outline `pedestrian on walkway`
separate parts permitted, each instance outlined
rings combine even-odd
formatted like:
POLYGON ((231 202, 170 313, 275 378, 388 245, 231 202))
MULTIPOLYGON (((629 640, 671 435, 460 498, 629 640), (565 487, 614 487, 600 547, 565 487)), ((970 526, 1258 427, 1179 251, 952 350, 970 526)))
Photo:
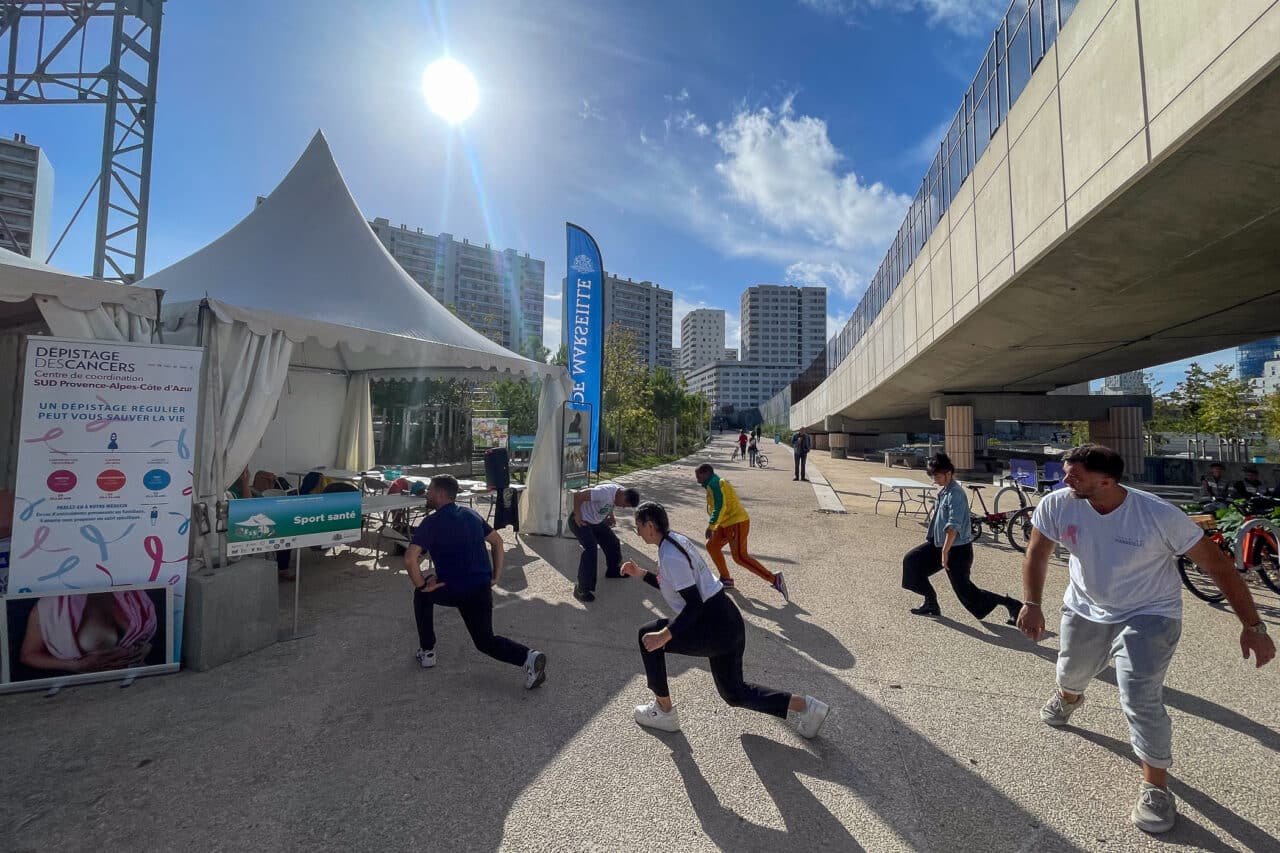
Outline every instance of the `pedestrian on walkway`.
POLYGON ((794 472, 793 481, 807 481, 806 464, 807 456, 811 448, 811 439, 805 428, 801 428, 792 438, 791 442, 794 456, 794 472))
POLYGON ((414 611, 420 643, 416 658, 423 668, 435 667, 436 661, 433 609, 435 605, 453 607, 458 610, 476 648, 496 660, 525 668, 525 689, 534 689, 545 681, 546 654, 493 633, 491 588, 500 580, 504 558, 502 538, 474 509, 457 506, 458 481, 450 475, 432 477, 427 490, 428 504, 434 510, 418 527, 404 557, 405 568, 415 588, 414 611), (433 568, 425 576, 418 565, 425 551, 430 557, 433 568))
POLYGON ((1037 506, 1032 519, 1033 529, 1023 567, 1025 604, 1018 618, 1018 627, 1035 642, 1045 631, 1045 616, 1041 605, 1049 558, 1056 542, 1070 550, 1069 575, 1061 615, 1056 691, 1039 714, 1051 726, 1064 726, 1083 703, 1085 688, 1114 655, 1117 686, 1143 779, 1130 819, 1137 827, 1154 834, 1172 829, 1176 818, 1176 802, 1168 789, 1167 772, 1172 763, 1172 726, 1162 700, 1163 683, 1182 630, 1182 592, 1175 561, 1183 554, 1210 573, 1243 624, 1238 643, 1245 660, 1252 654, 1259 668, 1275 657, 1275 648, 1255 607, 1248 588, 1232 561, 1177 507, 1155 496, 1120 485, 1125 463, 1116 452, 1100 445, 1088 444, 1072 449, 1065 458, 1065 489, 1053 491, 1037 506))
POLYGON ((958 600, 975 618, 982 620, 1002 605, 1008 612, 1007 624, 1014 625, 1022 605, 1018 600, 983 590, 972 582, 970 575, 974 558, 970 512, 963 487, 954 478, 954 465, 945 453, 938 453, 928 463, 927 470, 939 489, 934 511, 930 519, 926 542, 909 551, 903 558, 902 588, 924 596, 924 603, 910 611, 914 615, 936 617, 941 615, 937 594, 928 577, 944 570, 958 600))
POLYGON ((737 440, 740 458, 746 458, 749 438, 745 430, 741 430, 737 440))
POLYGON ((756 462, 758 451, 758 437, 753 434, 749 438, 748 445, 749 463, 749 467, 756 467, 758 462, 756 462))
POLYGON ((733 561, 765 580, 785 598, 789 597, 783 573, 773 573, 747 552, 750 521, 731 484, 716 474, 712 465, 705 463, 696 468, 695 475, 698 482, 707 492, 708 527, 705 532, 707 549, 718 571, 720 581, 725 587, 734 588, 735 583, 729 572, 723 553, 724 544, 729 544, 733 561))
POLYGON ((621 547, 613 528, 616 524, 615 508, 635 508, 640 502, 639 492, 633 488, 625 488, 615 483, 605 483, 595 487, 575 492, 573 498, 573 509, 569 518, 569 526, 583 549, 580 557, 577 579, 573 592, 574 598, 587 604, 594 601, 597 582, 597 546, 604 552, 606 564, 606 578, 620 579, 621 547))
POLYGON ((744 681, 745 627, 740 613, 687 537, 671 531, 666 511, 662 505, 646 501, 636 512, 636 530, 646 544, 658 546, 658 573, 650 574, 629 560, 623 567, 624 574, 641 578, 659 590, 676 617, 649 622, 639 630, 638 639, 649 688, 654 694, 654 701, 635 708, 635 720, 642 726, 673 732, 680 729, 679 713, 672 701, 668 686, 665 653, 708 658, 716 689, 727 704, 790 720, 804 738, 816 737, 830 711, 826 704, 812 697, 786 693, 744 681))

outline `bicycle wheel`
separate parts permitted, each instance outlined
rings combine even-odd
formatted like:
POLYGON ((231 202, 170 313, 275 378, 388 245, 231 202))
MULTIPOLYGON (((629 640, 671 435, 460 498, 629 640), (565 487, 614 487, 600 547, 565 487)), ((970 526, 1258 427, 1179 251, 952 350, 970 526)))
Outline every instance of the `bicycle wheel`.
POLYGON ((1280 566, 1277 554, 1277 536, 1280 532, 1276 525, 1266 519, 1252 519, 1242 526, 1237 534, 1236 543, 1237 553, 1241 553, 1247 545, 1248 553, 1244 554, 1244 561, 1237 560, 1237 567, 1244 571, 1250 568, 1256 569, 1263 582, 1273 591, 1280 592, 1280 566))
POLYGON ((1211 603, 1218 603, 1225 597, 1213 581, 1210 575, 1187 557, 1183 556, 1178 558, 1177 567, 1184 584, 1191 593, 1202 600, 1211 603))
POLYGON ((757 463, 758 467, 762 468, 767 468, 769 464, 768 457, 762 453, 757 453, 757 463))
POLYGON ((972 540, 975 544, 981 540, 983 533, 983 521, 982 517, 975 514, 971 514, 971 530, 972 540))
POLYGON ((996 492, 993 501, 993 513, 1007 512, 1011 514, 1029 505, 1029 501, 1022 490, 1015 486, 1011 485, 1002 488, 996 492), (1002 497, 1004 501, 1004 508, 1002 511, 1002 497))
POLYGON ((1006 533, 1009 545, 1021 553, 1025 553, 1028 547, 1033 527, 1031 521, 1034 511, 1034 507, 1027 507, 1016 512, 1007 520, 1006 533))

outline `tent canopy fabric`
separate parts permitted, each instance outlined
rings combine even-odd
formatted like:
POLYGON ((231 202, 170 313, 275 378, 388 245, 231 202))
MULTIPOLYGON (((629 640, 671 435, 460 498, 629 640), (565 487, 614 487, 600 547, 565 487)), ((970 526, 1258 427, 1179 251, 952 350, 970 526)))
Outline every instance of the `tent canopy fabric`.
MULTIPOLYGON (((79 327, 84 323, 66 322, 68 312, 109 316, 127 329, 130 316, 147 337, 159 314, 160 296, 154 289, 108 283, 71 274, 5 249, 0 249, 0 328, 12 327, 43 319, 56 336, 87 337, 79 327)), ((114 337, 108 328, 105 340, 140 340, 124 333, 114 337)))
POLYGON ((201 302, 223 323, 241 322, 258 334, 282 331, 295 345, 293 365, 356 372, 431 368, 476 370, 530 376, 545 375, 559 370, 523 357, 482 336, 439 303, 402 269, 374 234, 351 195, 322 134, 318 132, 299 160, 268 198, 227 233, 199 251, 146 279, 146 285, 165 291, 164 325, 169 332, 197 324, 201 302))

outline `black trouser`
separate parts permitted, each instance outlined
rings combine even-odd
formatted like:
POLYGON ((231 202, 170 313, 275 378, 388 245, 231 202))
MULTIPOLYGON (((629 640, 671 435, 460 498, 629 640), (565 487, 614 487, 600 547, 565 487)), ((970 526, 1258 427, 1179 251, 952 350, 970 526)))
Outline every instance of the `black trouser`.
POLYGON ((433 620, 433 605, 455 607, 459 612, 476 648, 488 656, 509 664, 520 666, 524 665, 529 651, 527 647, 504 637, 494 635, 492 623, 492 599, 490 586, 486 585, 477 589, 459 593, 450 591, 447 586, 431 592, 414 591, 414 610, 421 649, 432 650, 436 642, 433 620))
POLYGON ((796 453, 794 456, 794 468, 795 470, 794 477, 798 479, 807 477, 806 472, 806 463, 807 453, 796 453))
POLYGON ((753 468, 756 464, 756 459, 758 451, 757 449, 749 449, 749 466, 753 468))
POLYGON ((579 564, 577 584, 580 590, 594 592, 597 582, 597 546, 604 551, 607 576, 613 577, 620 574, 621 558, 621 547, 617 536, 607 523, 580 525, 576 522, 575 516, 570 515, 569 527, 579 541, 583 549, 579 564))
MULTIPOLYGON (((953 545, 950 552, 948 579, 960 603, 976 618, 982 620, 1000 605, 1010 603, 1012 599, 986 591, 976 586, 970 579, 970 573, 973 562, 973 544, 953 545)), ((930 542, 926 542, 908 552, 903 559, 902 587, 924 596, 927 604, 937 605, 937 593, 929 580, 930 576, 942 570, 942 549, 930 542)))
POLYGON ((661 631, 670 624, 669 620, 660 619, 639 628, 640 648, 649 688, 656 696, 669 697, 665 657, 666 652, 696 657, 707 657, 717 690, 726 703, 782 718, 786 717, 791 694, 745 682, 742 667, 745 644, 745 630, 740 611, 722 590, 705 603, 700 619, 677 635, 661 649, 651 652, 644 648, 642 639, 645 634, 661 631))

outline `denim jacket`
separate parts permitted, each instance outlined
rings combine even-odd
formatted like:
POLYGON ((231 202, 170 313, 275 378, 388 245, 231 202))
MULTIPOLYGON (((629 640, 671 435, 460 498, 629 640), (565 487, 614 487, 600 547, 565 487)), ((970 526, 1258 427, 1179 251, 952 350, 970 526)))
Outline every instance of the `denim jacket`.
POLYGON ((939 491, 933 516, 930 525, 930 542, 941 548, 946 542, 946 531, 948 527, 955 529, 957 534, 952 546, 971 544, 972 538, 971 515, 963 486, 954 480, 949 485, 939 491))

